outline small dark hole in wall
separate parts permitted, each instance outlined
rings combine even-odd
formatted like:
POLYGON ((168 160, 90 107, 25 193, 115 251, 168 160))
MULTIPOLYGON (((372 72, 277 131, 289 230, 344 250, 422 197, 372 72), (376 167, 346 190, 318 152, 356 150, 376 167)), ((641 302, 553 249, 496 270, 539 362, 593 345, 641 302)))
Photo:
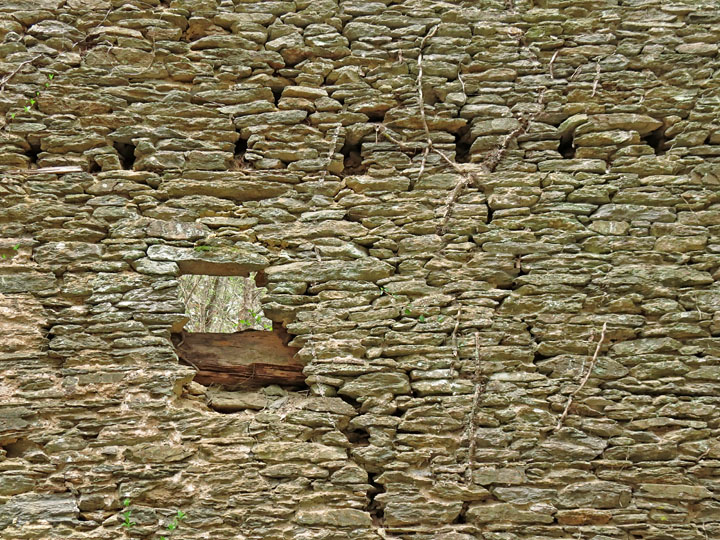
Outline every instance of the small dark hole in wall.
POLYGON ((126 143, 118 142, 114 142, 113 146, 118 153, 123 169, 128 170, 132 170, 134 165, 135 159, 135 149, 134 145, 126 143))
POLYGON ((467 523, 466 517, 466 513, 469 508, 469 504, 468 502, 464 502, 461 510, 459 514, 455 519, 453 523, 456 524, 463 524, 467 523))
POLYGON ((245 161, 245 157, 248 147, 247 143, 247 139, 239 138, 235 145, 234 154, 234 169, 243 169, 248 166, 248 162, 245 161))
POLYGON ((351 144, 353 143, 346 142, 340 151, 344 157, 344 166, 343 175, 355 175, 364 174, 367 170, 367 166, 363 164, 363 160, 361 154, 361 143, 351 144))
MULTIPOLYGON (((351 431, 346 434, 348 438, 348 441, 352 443, 354 447, 360 447, 369 445, 369 433, 362 431, 351 431)), ((347 401, 352 401, 348 398, 343 398, 347 401)))
POLYGON ((17 441, 5 445, 4 448, 7 458, 15 458, 22 457, 26 451, 33 448, 37 446, 36 444, 26 439, 18 439, 17 441))
POLYGON ((102 170, 100 166, 94 159, 90 159, 89 162, 89 167, 88 172, 92 174, 95 173, 101 172, 101 170, 102 170))
POLYGON ((469 128, 466 127, 459 131, 455 136, 456 151, 455 152, 455 161, 458 163, 468 163, 470 160, 470 150, 471 144, 469 138, 469 128))
POLYGON ((271 90, 274 96, 276 106, 278 104, 281 98, 282 93, 284 89, 283 87, 272 87, 271 90))
POLYGON ((646 144, 653 148, 656 155, 665 155, 665 145, 667 140, 665 136, 665 128, 664 126, 650 133, 643 138, 642 139, 646 144))
POLYGON ((369 503, 367 509, 373 520, 373 523, 378 526, 383 524, 384 520, 384 510, 380 503, 376 501, 376 497, 378 494, 385 493, 385 489, 384 485, 376 483, 376 479, 379 474, 372 474, 371 472, 368 476, 368 481, 370 488, 368 491, 369 503))
POLYGON ((572 143, 572 136, 561 139, 559 144, 558 151, 564 159, 570 159, 574 158, 575 154, 575 149, 572 143))
POLYGON ((385 115, 387 111, 383 110, 369 110, 364 113, 368 116, 370 122, 377 122, 384 123, 385 115))
POLYGON ((32 164, 37 164, 38 158, 38 156, 40 152, 40 148, 39 144, 31 144, 29 150, 25 152, 27 153, 26 154, 30 160, 31 165, 32 164))

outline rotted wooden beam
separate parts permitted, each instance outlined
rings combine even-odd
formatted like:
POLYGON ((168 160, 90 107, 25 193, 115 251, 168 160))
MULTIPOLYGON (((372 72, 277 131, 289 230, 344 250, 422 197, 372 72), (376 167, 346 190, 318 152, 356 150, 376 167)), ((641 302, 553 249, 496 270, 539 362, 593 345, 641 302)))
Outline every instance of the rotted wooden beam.
POLYGON ((274 384, 286 386, 302 386, 306 380, 302 372, 304 366, 299 362, 296 356, 298 349, 287 345, 287 336, 280 328, 273 331, 262 331, 248 330, 231 334, 223 333, 186 333, 173 334, 173 340, 178 355, 181 361, 196 368, 195 381, 206 386, 213 384, 231 388, 249 388, 274 384))

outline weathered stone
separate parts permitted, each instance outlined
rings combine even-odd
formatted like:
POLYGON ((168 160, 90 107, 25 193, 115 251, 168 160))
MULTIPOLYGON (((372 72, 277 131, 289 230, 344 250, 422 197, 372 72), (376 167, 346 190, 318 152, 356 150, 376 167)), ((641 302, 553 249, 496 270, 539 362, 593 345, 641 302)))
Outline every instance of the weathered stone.
POLYGON ((351 397, 355 399, 381 395, 386 393, 399 394, 406 394, 410 392, 410 384, 407 376, 403 374, 389 373, 373 373, 362 375, 343 385, 339 390, 339 394, 351 397))
POLYGON ((588 508, 582 508, 584 509, 562 510, 558 511, 555 516, 559 523, 565 525, 603 525, 609 522, 612 517, 612 512, 605 510, 599 510, 588 508))
POLYGON ((512 540, 643 537, 647 540, 719 538, 717 409, 720 378, 720 136, 716 100, 719 11, 713 2, 567 1, 416 2, 308 0, 144 0, 10 0, 0 8, 0 296, 0 537, 25 540, 119 536, 152 537, 181 509, 188 514, 176 533, 187 538, 309 539, 512 540), (189 332, 186 273, 256 277, 258 291, 242 279, 203 282, 236 284, 233 290, 205 291, 208 316, 221 312, 231 333, 189 332), (125 497, 135 526, 122 528, 125 497))
POLYGON ((632 130, 637 132, 642 136, 646 135, 662 126, 662 122, 649 116, 636 114, 622 113, 615 113, 613 114, 607 114, 589 115, 586 123, 579 125, 575 131, 576 136, 591 132, 601 132, 613 130, 632 130))
POLYGON ((607 508, 619 508, 627 506, 630 501, 632 492, 630 488, 621 484, 609 482, 597 481, 592 482, 582 482, 570 485, 562 489, 558 494, 558 505, 563 508, 578 508, 585 507, 602 509, 607 508))
POLYGON ((238 247, 214 246, 198 246, 194 248, 180 248, 164 245, 154 245, 149 247, 147 252, 148 258, 154 261, 166 261, 177 264, 181 273, 186 274, 235 275, 246 275, 253 271, 262 270, 268 263, 268 259, 256 252, 238 247))
POLYGON ((712 497, 712 492, 703 486, 685 485, 651 484, 641 484, 637 493, 638 496, 654 499, 674 499, 684 501, 696 501, 707 498, 712 497))
POLYGON ((147 232, 148 236, 159 237, 170 240, 194 240, 205 237, 210 232, 207 228, 194 223, 174 222, 170 223, 159 220, 151 220, 147 227, 147 232))
POLYGON ((421 500, 408 500, 404 502, 400 500, 388 502, 384 507, 384 516, 389 526, 398 526, 421 523, 436 524, 442 524, 452 522, 460 513, 462 509, 462 503, 459 501, 446 501, 438 499, 428 501, 423 498, 417 497, 421 500))
POLYGON ((132 447, 127 456, 129 459, 143 463, 169 463, 183 460, 196 453, 192 450, 183 446, 163 444, 140 444, 132 447))
POLYGON ((337 460, 345 460, 347 457, 346 451, 341 448, 313 443, 308 443, 275 442, 271 443, 264 443, 258 444, 252 447, 252 453, 259 459, 266 461, 276 462, 281 461, 306 461, 314 463, 337 460))
POLYGON ((482 485, 498 484, 509 485, 521 484, 526 481, 525 474, 521 468, 507 468, 481 467, 473 472, 473 482, 482 485))
POLYGON ((538 512, 531 509, 523 509, 507 503, 492 503, 483 505, 475 504, 471 504, 466 514, 468 520, 479 524, 488 523, 498 523, 509 522, 521 524, 545 524, 552 523, 554 519, 551 511, 547 510, 538 512))
POLYGON ((138 272, 142 274, 161 275, 166 275, 175 276, 179 275, 179 268, 177 263, 173 262, 161 262, 153 260, 149 258, 142 258, 134 261, 132 263, 133 268, 138 272))
POLYGON ((344 262, 342 261, 298 262, 279 266, 269 267, 265 270, 269 282, 292 281, 304 281, 309 282, 333 280, 374 281, 388 277, 393 273, 393 266, 374 258, 368 257, 367 258, 344 262))
POLYGON ((239 201, 256 200, 280 195, 288 189, 283 184, 263 182, 226 177, 222 180, 215 180, 211 173, 195 173, 192 178, 174 180, 163 184, 160 189, 169 196, 205 195, 239 201))
POLYGON ((33 258, 38 264, 57 265, 67 265, 73 263, 85 263, 99 260, 103 249, 100 245, 77 242, 51 242, 39 247, 34 250, 33 258))
POLYGON ((325 510, 299 510, 293 520, 302 525, 311 526, 315 526, 350 527, 354 528, 359 527, 370 527, 372 524, 372 519, 369 513, 360 510, 350 509, 329 509, 325 510))
POLYGON ((261 393, 253 392, 232 392, 214 391, 208 394, 209 405, 215 410, 228 413, 235 412, 247 409, 261 410, 268 406, 270 402, 267 396, 261 393))
POLYGON ((550 459, 554 458, 571 461, 578 460, 589 460, 595 458, 601 454, 607 445, 606 441, 598 437, 592 436, 575 429, 566 427, 560 430, 557 434, 550 437, 529 453, 537 458, 550 459))
POLYGON ((30 292, 37 292, 53 290, 58 285, 54 275, 50 273, 30 272, 15 272, 9 275, 0 273, 0 293, 6 294, 30 292))
POLYGON ((72 494, 25 494, 12 497, 0 508, 0 527, 5 529, 12 524, 24 525, 28 523, 38 522, 42 520, 57 526, 61 524, 69 524, 76 518, 79 511, 76 499, 72 494))

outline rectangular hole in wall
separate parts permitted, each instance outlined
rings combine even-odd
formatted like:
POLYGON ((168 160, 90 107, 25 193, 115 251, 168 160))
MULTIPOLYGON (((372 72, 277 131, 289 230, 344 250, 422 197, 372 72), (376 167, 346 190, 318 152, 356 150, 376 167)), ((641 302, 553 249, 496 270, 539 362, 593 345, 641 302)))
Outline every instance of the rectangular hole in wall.
MULTIPOLYGON (((194 381, 206 386, 218 386, 228 389, 246 389, 272 385, 294 388, 305 387, 303 368, 296 356, 297 349, 287 345, 291 338, 280 324, 274 323, 263 314, 260 300, 265 290, 257 286, 258 276, 251 272, 248 277, 186 273, 179 280, 179 295, 186 308, 186 318, 184 323, 176 326, 172 338, 180 361, 197 369, 194 381)), ((216 273, 225 274, 227 269, 219 266, 216 273)), ((206 271, 211 271, 207 264, 202 268, 206 271)))
POLYGON ((260 299, 265 290, 256 286, 254 273, 250 277, 205 275, 190 274, 179 276, 179 294, 185 306, 185 314, 188 319, 184 328, 186 332, 234 333, 238 331, 251 330, 268 331, 272 330, 272 322, 263 315, 260 299))

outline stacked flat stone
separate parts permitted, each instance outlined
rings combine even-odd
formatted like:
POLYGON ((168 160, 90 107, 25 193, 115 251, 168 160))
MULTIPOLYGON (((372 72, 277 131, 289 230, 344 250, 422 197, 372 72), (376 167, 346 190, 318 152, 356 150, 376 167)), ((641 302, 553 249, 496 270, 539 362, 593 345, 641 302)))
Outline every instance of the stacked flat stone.
POLYGON ((0 538, 10 540, 154 538, 180 507, 187 515, 177 534, 186 539, 519 540, 562 538, 605 540, 707 540, 720 537, 720 59, 720 7, 710 0, 266 0, 3 0, 0 14, 0 538), (180 269, 222 262, 240 276, 259 271, 268 280, 263 313, 289 332, 306 374, 309 391, 208 389, 192 381, 194 369, 179 363, 169 336, 185 310, 177 295, 180 269), (130 499, 135 527, 122 528, 124 498, 130 499), (75 167, 77 172, 42 172, 49 167, 75 167))

